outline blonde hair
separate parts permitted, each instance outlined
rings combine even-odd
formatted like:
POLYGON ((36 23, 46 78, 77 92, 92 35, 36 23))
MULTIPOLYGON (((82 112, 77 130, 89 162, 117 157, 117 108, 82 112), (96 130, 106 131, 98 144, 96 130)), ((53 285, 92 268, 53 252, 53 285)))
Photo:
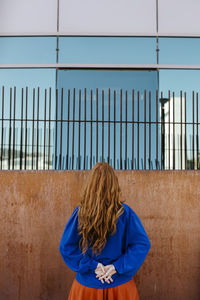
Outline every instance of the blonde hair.
POLYGON ((116 232, 116 224, 119 217, 123 212, 124 210, 122 203, 120 200, 121 192, 117 177, 112 167, 107 162, 100 162, 95 164, 95 165, 88 175, 86 183, 82 189, 80 203, 79 202, 78 219, 79 223, 78 227, 79 233, 81 236, 79 246, 84 254, 85 254, 90 244, 92 247, 92 253, 100 254, 106 243, 108 236, 116 232))

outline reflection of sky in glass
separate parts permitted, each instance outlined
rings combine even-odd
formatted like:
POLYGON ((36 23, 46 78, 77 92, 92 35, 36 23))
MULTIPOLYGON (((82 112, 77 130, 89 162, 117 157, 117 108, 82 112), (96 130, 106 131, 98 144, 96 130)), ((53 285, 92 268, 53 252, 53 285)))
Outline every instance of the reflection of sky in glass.
POLYGON ((10 87, 15 86, 19 87, 23 87, 27 86, 32 87, 37 87, 39 86, 48 88, 49 86, 54 87, 55 87, 55 78, 56 70, 54 69, 30 69, 26 68, 28 69, 0 69, 0 86, 5 85, 3 86, 10 87))
POLYGON ((186 92, 186 101, 187 105, 186 110, 187 116, 186 114, 186 119, 188 122, 192 122, 192 93, 194 89, 195 94, 200 91, 200 70, 160 70, 159 73, 159 78, 160 92, 163 91, 163 97, 168 97, 168 91, 170 88, 171 94, 172 97, 172 92, 174 92, 176 97, 180 96, 181 89, 183 93, 186 92))
MULTIPOLYGON (((65 97, 63 101, 63 119, 67 119, 68 113, 68 106, 67 89, 70 89, 70 109, 69 111, 70 119, 73 120, 73 88, 75 88, 75 120, 79 120, 79 88, 81 91, 81 109, 80 116, 83 121, 85 117, 85 111, 84 88, 86 88, 86 120, 91 120, 91 88, 93 93, 92 104, 92 116, 93 120, 100 120, 108 121, 109 117, 108 113, 109 109, 108 88, 110 88, 111 95, 110 102, 110 120, 114 121, 114 90, 116 90, 116 110, 115 121, 126 120, 126 104, 125 92, 127 89, 127 118, 128 122, 127 129, 127 156, 130 162, 132 158, 132 102, 132 90, 134 87, 134 121, 138 121, 138 91, 140 92, 139 103, 139 121, 144 121, 144 89, 147 88, 146 107, 146 121, 149 121, 149 91, 151 91, 151 121, 156 121, 156 110, 152 108, 155 106, 155 91, 157 87, 157 71, 105 71, 101 70, 89 71, 82 71, 78 70, 68 71, 60 70, 58 74, 58 86, 59 90, 63 87, 65 97), (122 90, 122 103, 120 99, 120 87, 122 90), (104 88, 104 102, 102 99, 102 91, 104 88), (97 95, 98 97, 98 116, 97 113, 97 95), (122 106, 122 115, 119 114, 122 106), (104 114, 102 117, 103 107, 104 109, 104 114), (98 93, 95 89, 98 88, 98 93)), ((139 163, 140 169, 144 167, 144 124, 139 124, 139 156, 140 154, 139 163)), ((116 154, 115 167, 119 169, 120 149, 121 142, 120 137, 120 124, 116 122, 116 154)), ((153 167, 155 167, 155 145, 156 147, 155 125, 151 125, 151 156, 153 167)), ((102 160, 102 122, 98 123, 98 161, 102 160)), ((78 155, 78 145, 79 123, 76 122, 74 128, 75 132, 74 149, 75 160, 74 165, 76 169, 76 159, 78 155)), ((86 126, 86 154, 90 161, 90 138, 91 126, 89 121, 86 126)), ((104 123, 104 158, 107 162, 108 150, 108 123, 104 123)), ((80 127, 80 152, 83 161, 84 149, 84 121, 80 127)), ((113 162, 114 156, 114 138, 113 133, 115 124, 111 123, 110 156, 113 162)), ((92 147, 93 156, 96 156, 96 133, 97 127, 95 121, 93 124, 92 147)), ((137 139, 138 127, 136 123, 134 125, 134 157, 137 161, 137 153, 138 147, 137 139)), ((126 127, 124 123, 122 126, 122 151, 123 167, 124 169, 125 149, 125 133, 126 127)), ((72 134, 73 126, 70 122, 69 134, 70 146, 68 155, 72 156, 72 134)), ((60 152, 60 127, 58 124, 58 155, 60 152)), ((149 127, 147 124, 146 131, 146 142, 148 147, 149 139, 149 127)), ((65 142, 62 146, 62 154, 66 155, 67 148, 65 136, 65 142)), ((61 108, 61 104, 59 100, 58 110, 58 115, 60 120, 61 108)), ((66 134, 68 125, 64 123, 62 131, 66 134)), ((146 160, 148 160, 148 148, 147 146, 146 160)), ((134 164, 134 169, 138 166, 134 164)), ((82 161, 81 168, 83 167, 82 161)))
MULTIPOLYGON (((180 104, 181 92, 182 90, 182 96, 185 100, 185 94, 186 96, 186 122, 191 124, 186 124, 186 130, 188 153, 188 158, 191 159, 193 154, 193 140, 192 142, 193 131, 194 129, 195 138, 194 149, 196 152, 197 146, 196 137, 197 131, 197 127, 196 123, 193 127, 193 121, 197 123, 197 115, 199 124, 200 114, 199 92, 200 90, 200 70, 160 70, 159 74, 160 86, 160 92, 163 91, 163 97, 168 98, 169 93, 168 91, 170 88, 170 101, 172 101, 174 91, 174 96, 176 102, 177 100, 180 104), (194 92, 194 107, 193 104, 193 90, 194 92), (193 111, 194 113, 194 120, 193 117, 193 111)), ((175 116, 180 116, 180 109, 175 111, 175 116)), ((181 105, 175 105, 178 107, 181 105)), ((175 126, 180 126, 179 124, 175 126)), ((176 129, 179 130, 179 128, 176 129)))
MULTIPOLYGON (((45 94, 45 89, 47 89, 46 100, 46 118, 49 119, 49 89, 51 86, 51 113, 50 117, 51 119, 55 117, 55 69, 0 69, 0 118, 2 118, 2 86, 4 86, 4 119, 9 119, 4 121, 3 125, 4 131, 4 145, 6 149, 8 148, 9 138, 9 125, 10 111, 12 118, 20 119, 15 121, 15 141, 16 145, 15 150, 20 151, 21 132, 21 128, 23 128, 22 134, 23 138, 23 150, 24 152, 25 138, 25 121, 21 122, 21 118, 25 119, 26 115, 26 87, 28 87, 27 99, 27 119, 32 119, 27 121, 28 154, 32 152, 32 135, 33 123, 32 121, 33 115, 35 120, 34 125, 34 134, 35 140, 37 135, 37 128, 36 119, 38 118, 44 120, 45 94), (15 116, 14 114, 14 87, 16 87, 16 93, 15 116), (33 88, 35 88, 35 100, 33 100, 33 88), (38 104, 38 88, 39 86, 39 107, 38 104), (11 111, 10 108, 10 95, 11 97, 11 111), (33 113, 33 102, 34 104, 34 116, 33 113), (21 105, 23 100, 23 106, 21 105), (24 114, 21 114, 22 110, 24 114)), ((43 155, 44 135, 44 122, 39 122, 39 151, 41 155, 43 155)), ((54 124, 51 124, 51 140, 50 142, 52 145, 53 137, 54 124)), ((11 143, 13 142, 13 128, 11 132, 11 143)), ((2 133, 0 129, 0 142, 2 137, 2 133)), ((2 119, 0 122, 0 128, 2 128, 2 119)), ((14 124, 12 120, 11 124, 12 128, 14 124)), ((7 164, 3 165, 7 170, 7 164)), ((15 168, 19 169, 19 163, 15 168)), ((34 148, 34 153, 36 150, 36 145, 34 148)), ((26 168, 31 169, 30 165, 26 168)), ((48 132, 48 123, 46 129, 48 132)))
MULTIPOLYGON (((4 102, 7 103, 10 101, 10 87, 12 88, 14 94, 14 86, 16 86, 16 90, 17 92, 16 97, 17 99, 21 98, 21 91, 23 87, 25 91, 26 85, 29 91, 29 95, 32 95, 33 89, 35 87, 36 91, 39 86, 41 93, 44 93, 44 89, 51 87, 54 94, 55 92, 55 69, 0 69, 0 88, 5 87, 5 98, 4 102)), ((7 118, 9 114, 9 106, 5 106, 4 115, 7 118)), ((21 107, 18 105, 16 108, 16 116, 19 116, 21 107)), ((43 109, 41 106, 41 114, 43 113, 43 109)), ((41 102, 43 99, 41 96, 41 102)), ((2 90, 1 93, 2 95, 2 90)))
POLYGON ((77 63, 110 64, 156 64, 156 38, 128 37, 61 37, 59 40, 59 63, 72 63, 79 64, 77 63))
POLYGON ((159 63, 162 64, 174 64, 178 65, 181 64, 185 65, 187 64, 196 65, 200 64, 200 38, 159 38, 159 63))
POLYGON ((56 63, 56 37, 0 37, 0 64, 31 64, 35 63, 37 64, 42 63, 40 64, 49 63, 56 63))

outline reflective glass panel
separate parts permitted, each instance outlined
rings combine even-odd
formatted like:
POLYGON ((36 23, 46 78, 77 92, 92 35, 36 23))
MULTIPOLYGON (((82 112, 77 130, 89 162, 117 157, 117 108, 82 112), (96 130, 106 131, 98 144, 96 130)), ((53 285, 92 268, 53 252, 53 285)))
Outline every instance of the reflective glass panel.
POLYGON ((156 64, 156 38, 129 37, 60 37, 59 42, 59 62, 62 63, 87 64, 156 64))
MULTIPOLYGON (((60 168, 59 163, 59 156, 62 155, 64 162, 64 166, 70 169, 87 169, 91 167, 98 161, 110 161, 115 169, 134 169, 155 168, 156 160, 156 111, 155 107, 156 99, 155 94, 158 82, 156 71, 128 71, 96 70, 60 70, 58 73, 58 121, 64 120, 67 122, 58 122, 58 131, 55 143, 58 147, 57 151, 58 163, 54 168, 60 168), (145 101, 145 88, 147 91, 145 101), (63 101, 62 98, 62 87, 63 89, 63 101), (149 132, 151 136, 149 139, 149 132)), ((157 143, 160 143, 159 136, 157 143)))
POLYGON ((165 143, 165 157, 166 159, 165 164, 166 168, 187 169, 200 168, 200 159, 199 152, 200 144, 199 135, 200 129, 199 125, 200 115, 199 90, 200 74, 200 70, 160 70, 159 75, 160 89, 163 93, 163 112, 165 143))
POLYGON ((56 37, 0 37, 0 64, 39 64, 56 63, 56 37))
POLYGON ((1 156, 0 168, 5 169, 52 169, 53 165, 53 142, 55 130, 55 124, 54 120, 55 116, 55 69, 0 69, 0 150, 1 156))
POLYGON ((160 64, 173 64, 177 65, 181 64, 186 65, 200 65, 200 38, 185 38, 179 37, 181 38, 159 38, 159 60, 160 64))

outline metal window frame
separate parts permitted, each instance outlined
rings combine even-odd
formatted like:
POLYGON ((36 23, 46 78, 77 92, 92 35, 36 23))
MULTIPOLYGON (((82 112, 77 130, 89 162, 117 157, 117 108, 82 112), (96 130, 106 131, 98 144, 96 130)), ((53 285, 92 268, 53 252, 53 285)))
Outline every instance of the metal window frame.
POLYGON ((200 38, 200 33, 177 33, 179 32, 173 33, 168 33, 170 32, 164 33, 160 32, 162 33, 156 32, 158 33, 152 32, 143 32, 127 33, 129 32, 120 33, 106 32, 108 33, 102 32, 97 33, 83 32, 76 32, 78 33, 70 32, 66 32, 59 31, 55 32, 6 32, 4 33, 0 32, 0 37, 28 37, 26 36, 35 37, 45 36, 50 37, 48 36, 60 37, 64 36, 69 37, 123 37, 172 37, 170 38, 177 37, 183 37, 200 38))
POLYGON ((0 69, 30 69, 28 68, 35 69, 46 69, 53 68, 58 69, 62 68, 75 69, 145 69, 159 70, 162 69, 195 69, 200 70, 200 65, 189 65, 159 64, 70 64, 59 63, 55 64, 0 64, 0 69))

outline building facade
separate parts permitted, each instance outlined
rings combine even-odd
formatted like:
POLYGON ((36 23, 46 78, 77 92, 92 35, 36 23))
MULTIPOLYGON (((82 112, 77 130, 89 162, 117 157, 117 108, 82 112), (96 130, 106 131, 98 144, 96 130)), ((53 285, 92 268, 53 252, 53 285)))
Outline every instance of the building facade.
POLYGON ((47 0, 41 1, 10 0, 0 3, 0 84, 1 88, 0 103, 0 125, 1 169, 23 168, 28 169, 89 169, 98 161, 109 161, 115 169, 184 169, 199 168, 199 143, 198 120, 199 112, 198 97, 200 77, 200 21, 198 15, 200 4, 197 0, 183 0, 171 1, 157 0, 113 1, 47 0))

